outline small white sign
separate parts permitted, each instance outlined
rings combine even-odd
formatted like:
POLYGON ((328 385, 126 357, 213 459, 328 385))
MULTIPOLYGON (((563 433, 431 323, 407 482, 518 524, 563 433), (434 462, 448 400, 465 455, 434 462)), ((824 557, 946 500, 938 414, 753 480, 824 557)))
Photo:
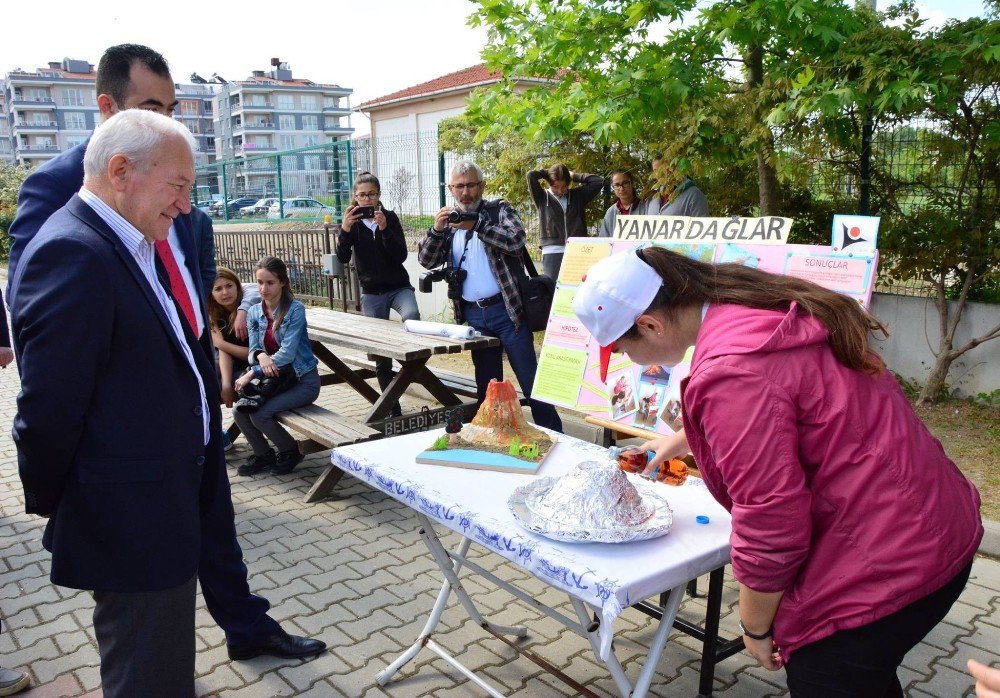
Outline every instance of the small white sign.
POLYGON ((870 257, 874 255, 877 248, 878 229, 880 218, 871 216, 848 215, 838 214, 833 217, 831 246, 833 255, 841 256, 870 257))

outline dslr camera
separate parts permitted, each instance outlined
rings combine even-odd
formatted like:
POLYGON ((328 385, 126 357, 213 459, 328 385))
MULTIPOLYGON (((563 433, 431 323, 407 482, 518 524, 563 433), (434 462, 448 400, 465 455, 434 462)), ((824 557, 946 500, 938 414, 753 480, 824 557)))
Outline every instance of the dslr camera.
POLYGON ((460 268, 456 268, 449 266, 437 269, 422 274, 418 281, 418 287, 421 293, 430 293, 434 282, 445 280, 448 288, 447 297, 451 300, 461 300, 463 284, 468 275, 467 270, 460 268))

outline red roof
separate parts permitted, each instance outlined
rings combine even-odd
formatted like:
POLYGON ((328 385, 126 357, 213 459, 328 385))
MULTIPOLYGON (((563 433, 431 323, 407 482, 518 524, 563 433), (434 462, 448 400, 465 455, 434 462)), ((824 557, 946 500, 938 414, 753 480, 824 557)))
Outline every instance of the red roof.
POLYGON ((445 75, 365 102, 359 105, 358 110, 439 92, 455 90, 465 87, 471 87, 487 83, 499 81, 503 76, 501 71, 491 71, 483 64, 474 66, 445 75))

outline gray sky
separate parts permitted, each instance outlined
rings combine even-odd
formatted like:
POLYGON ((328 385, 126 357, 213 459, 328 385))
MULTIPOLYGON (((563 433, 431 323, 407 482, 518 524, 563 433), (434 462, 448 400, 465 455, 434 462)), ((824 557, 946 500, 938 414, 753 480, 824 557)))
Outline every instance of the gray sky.
MULTIPOLYGON (((465 22, 474 5, 468 0, 329 0, 325 2, 287 3, 244 0, 238 5, 212 0, 182 0, 161 4, 116 0, 82 3, 77 0, 49 0, 33 7, 19 1, 14 15, 8 7, 6 18, 20 17, 7 28, 0 44, 0 74, 18 67, 30 71, 67 57, 97 62, 107 46, 128 42, 150 45, 168 58, 175 81, 186 82, 193 71, 207 78, 214 72, 229 80, 244 80, 254 69, 269 70, 272 56, 290 63, 294 76, 353 88, 352 105, 479 63, 479 53, 486 39, 486 30, 469 28, 465 22)), ((917 0, 922 13, 936 24, 948 17, 962 18, 982 13, 983 2, 975 0, 917 0)), ((351 119, 358 133, 368 133, 367 119, 356 113, 351 119)))

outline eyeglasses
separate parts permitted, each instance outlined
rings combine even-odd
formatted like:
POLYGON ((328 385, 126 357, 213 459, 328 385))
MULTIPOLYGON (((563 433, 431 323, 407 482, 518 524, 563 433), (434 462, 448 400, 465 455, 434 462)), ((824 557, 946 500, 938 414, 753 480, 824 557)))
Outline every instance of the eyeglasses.
POLYGON ((632 182, 628 181, 611 185, 613 189, 623 189, 632 186, 632 182))
POLYGON ((379 197, 381 192, 356 192, 355 197, 360 199, 362 198, 371 200, 379 197))
POLYGON ((449 189, 456 190, 461 192, 467 189, 472 190, 480 186, 484 182, 480 181, 481 182, 476 182, 453 184, 449 184, 449 189))

